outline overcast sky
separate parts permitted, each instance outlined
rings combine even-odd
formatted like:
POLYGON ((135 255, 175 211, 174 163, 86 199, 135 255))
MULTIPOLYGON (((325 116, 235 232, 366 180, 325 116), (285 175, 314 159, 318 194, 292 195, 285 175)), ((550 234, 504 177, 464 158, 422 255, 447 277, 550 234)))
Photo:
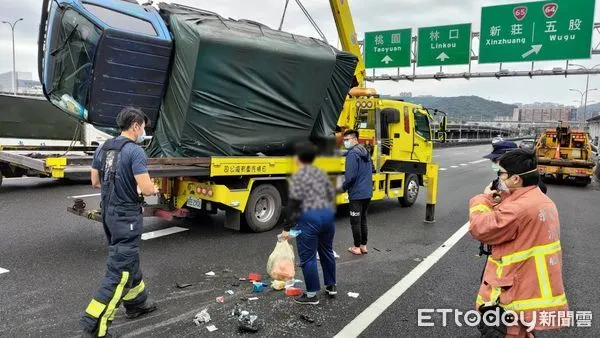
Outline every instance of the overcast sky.
MULTIPOLYGON (((401 92, 411 92, 416 95, 456 96, 461 95, 476 95, 497 101, 530 103, 536 101, 548 101, 577 106, 581 96, 569 91, 570 87, 585 90, 585 76, 558 76, 535 78, 473 79, 469 81, 460 79, 439 81, 431 80, 369 83, 381 93, 395 95, 401 92)), ((359 38, 363 38, 365 32, 401 28, 412 28, 415 36, 419 27, 472 22, 474 31, 479 31, 481 7, 505 3, 517 3, 523 1, 503 0, 349 0, 359 38)), ((16 48, 16 70, 32 72, 37 79, 37 38, 42 0, 0 0, 0 21, 13 21, 21 17, 25 20, 18 23, 15 30, 16 48)), ((226 17, 252 19, 277 29, 286 0, 178 0, 176 2, 216 12, 226 17)), ((337 33, 328 0, 302 0, 332 46, 338 44, 337 33)), ((291 0, 284 29, 293 33, 317 37, 317 34, 293 0, 291 0)), ((0 25, 0 73, 10 71, 12 67, 11 31, 8 25, 0 25)), ((510 63, 502 65, 505 70, 529 70, 531 63, 510 63)), ((564 62, 538 62, 535 69, 549 69, 566 66, 564 62)), ((600 55, 588 60, 577 60, 573 62, 591 67, 600 63, 600 55)), ((499 65, 478 66, 475 61, 472 71, 496 71, 499 65)), ((463 72, 468 70, 468 66, 444 67, 444 72, 463 72)), ((590 77, 590 88, 600 87, 600 75, 590 77)), ((589 93, 589 101, 600 102, 600 90, 589 93)), ((436 67, 419 68, 417 73, 435 73, 440 69, 436 67)), ((395 74, 396 69, 385 69, 377 73, 395 74)), ((599 21, 600 6, 596 6, 595 21, 599 21)), ((600 42, 600 34, 594 33, 594 45, 600 42)), ((410 68, 402 68, 401 73, 410 73, 410 68)))

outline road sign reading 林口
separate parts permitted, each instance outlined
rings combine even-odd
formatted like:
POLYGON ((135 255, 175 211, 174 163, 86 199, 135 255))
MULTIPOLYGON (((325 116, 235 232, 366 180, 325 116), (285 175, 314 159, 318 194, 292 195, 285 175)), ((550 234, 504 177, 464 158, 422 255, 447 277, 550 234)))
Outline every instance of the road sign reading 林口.
POLYGON ((479 55, 479 63, 522 62, 548 60, 587 59, 591 57, 591 48, 594 19, 595 0, 556 0, 487 7, 482 7, 479 55))
POLYGON ((374 32, 369 32, 365 33, 365 41, 364 46, 365 62, 366 68, 378 68, 403 67, 411 65, 411 55, 412 29, 405 29, 393 30, 374 32))
POLYGON ((418 32, 417 66, 423 66, 456 65, 468 64, 470 59, 471 41, 471 24, 454 25, 420 28, 419 27, 418 32))

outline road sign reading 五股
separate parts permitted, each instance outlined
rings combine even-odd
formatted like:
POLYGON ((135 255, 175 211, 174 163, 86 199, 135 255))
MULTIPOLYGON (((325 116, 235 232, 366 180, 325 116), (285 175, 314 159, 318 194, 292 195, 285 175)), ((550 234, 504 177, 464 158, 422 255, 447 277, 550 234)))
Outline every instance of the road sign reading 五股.
POLYGON ((471 41, 471 24, 454 25, 420 28, 418 30, 417 66, 423 66, 456 65, 469 64, 471 41))
POLYGON ((479 55, 479 63, 519 62, 528 61, 579 59, 586 59, 591 57, 591 49, 594 15, 595 0, 556 0, 487 7, 482 7, 479 55))
POLYGON ((411 65, 411 55, 412 29, 405 29, 393 30, 374 32, 369 32, 365 33, 365 41, 364 46, 365 62, 366 68, 378 68, 403 67, 411 65))

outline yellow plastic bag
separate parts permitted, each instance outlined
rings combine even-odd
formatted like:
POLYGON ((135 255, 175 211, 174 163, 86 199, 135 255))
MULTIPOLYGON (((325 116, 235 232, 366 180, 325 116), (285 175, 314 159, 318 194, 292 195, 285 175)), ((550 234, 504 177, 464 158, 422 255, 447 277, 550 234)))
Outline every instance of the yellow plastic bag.
POLYGON ((267 266, 267 272, 272 279, 282 281, 293 279, 295 275, 295 257, 293 249, 289 242, 284 240, 285 241, 278 241, 273 251, 268 259, 267 266))

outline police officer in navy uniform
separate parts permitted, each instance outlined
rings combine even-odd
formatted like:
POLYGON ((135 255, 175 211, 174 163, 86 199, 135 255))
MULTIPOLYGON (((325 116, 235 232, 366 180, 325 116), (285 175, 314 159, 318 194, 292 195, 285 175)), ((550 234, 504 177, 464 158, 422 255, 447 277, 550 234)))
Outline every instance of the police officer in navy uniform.
POLYGON ((101 211, 108 244, 108 254, 107 271, 82 318, 83 336, 90 337, 109 337, 108 329, 121 302, 125 308, 127 318, 134 318, 156 310, 154 302, 148 299, 148 293, 143 280, 140 267, 139 250, 143 225, 142 198, 139 193, 147 196, 156 195, 159 191, 150 178, 147 167, 147 158, 144 151, 137 143, 143 143, 145 136, 145 129, 148 119, 140 109, 128 107, 122 110, 117 117, 117 123, 122 132, 120 136, 106 141, 95 153, 91 173, 92 185, 96 188, 101 188, 101 211))

